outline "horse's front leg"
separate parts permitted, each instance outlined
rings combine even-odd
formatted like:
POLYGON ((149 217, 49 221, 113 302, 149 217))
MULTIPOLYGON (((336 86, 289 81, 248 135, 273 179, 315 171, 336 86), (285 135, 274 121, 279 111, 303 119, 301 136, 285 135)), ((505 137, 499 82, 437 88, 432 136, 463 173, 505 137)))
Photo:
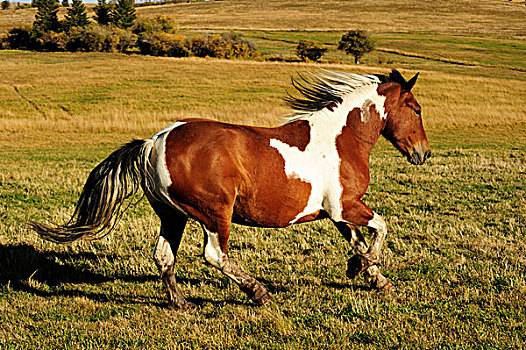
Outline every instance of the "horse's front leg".
POLYGON ((348 264, 347 277, 352 278, 363 272, 366 281, 370 283, 372 288, 383 290, 394 290, 395 288, 381 272, 377 265, 379 263, 382 245, 385 240, 387 232, 386 224, 382 217, 375 213, 360 200, 345 204, 342 216, 346 222, 334 221, 335 225, 354 250, 355 254, 349 259, 348 264), (356 225, 365 226, 369 228, 372 234, 370 246, 368 246, 364 237, 356 225))

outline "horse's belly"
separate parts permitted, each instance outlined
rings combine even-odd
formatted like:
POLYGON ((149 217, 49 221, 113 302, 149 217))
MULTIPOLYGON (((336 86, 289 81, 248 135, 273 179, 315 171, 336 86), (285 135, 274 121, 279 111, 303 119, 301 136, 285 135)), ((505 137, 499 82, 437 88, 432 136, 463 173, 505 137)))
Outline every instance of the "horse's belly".
POLYGON ((266 179, 260 179, 258 186, 252 187, 245 193, 238 193, 234 207, 233 218, 233 222, 248 225, 266 227, 284 227, 290 225, 295 220, 296 216, 306 208, 311 194, 311 185, 298 179, 288 179, 285 177, 275 177, 269 180, 273 183, 270 187, 262 183, 266 179))

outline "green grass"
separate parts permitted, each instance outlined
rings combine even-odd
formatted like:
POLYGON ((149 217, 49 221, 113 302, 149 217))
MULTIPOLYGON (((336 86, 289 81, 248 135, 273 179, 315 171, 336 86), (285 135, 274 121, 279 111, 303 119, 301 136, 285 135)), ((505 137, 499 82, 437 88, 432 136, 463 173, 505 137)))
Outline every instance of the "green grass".
MULTIPOLYGON (((9 197, 2 214, 0 253, 3 266, 0 282, 0 331, 6 348, 19 346, 34 348, 45 342, 46 347, 91 348, 172 348, 179 344, 192 348, 289 348, 395 347, 496 348, 519 347, 524 341, 524 300, 526 296, 524 248, 526 143, 515 141, 511 129, 493 136, 487 129, 430 131, 434 155, 425 166, 415 167, 408 164, 383 140, 373 152, 371 186, 364 200, 387 219, 389 230, 382 268, 399 289, 388 295, 368 291, 363 280, 348 281, 344 275, 348 246, 329 222, 299 225, 286 229, 256 229, 234 226, 230 246, 232 257, 268 285, 276 301, 273 305, 261 308, 253 306, 241 292, 213 269, 204 265, 200 256, 202 234, 194 222, 188 227, 176 268, 185 295, 201 307, 193 313, 168 311, 165 307, 165 299, 151 256, 156 234, 157 220, 144 201, 128 212, 115 234, 101 241, 75 243, 69 246, 59 246, 43 242, 26 229, 26 218, 62 221, 70 213, 87 172, 115 146, 85 145, 80 153, 77 145, 62 145, 59 150, 43 147, 38 153, 27 151, 14 155, 12 150, 1 150, 7 171, 2 180, 2 198, 9 197), (464 139, 452 149, 451 139, 464 139)), ((514 129, 513 134, 526 135, 526 129, 514 129)))

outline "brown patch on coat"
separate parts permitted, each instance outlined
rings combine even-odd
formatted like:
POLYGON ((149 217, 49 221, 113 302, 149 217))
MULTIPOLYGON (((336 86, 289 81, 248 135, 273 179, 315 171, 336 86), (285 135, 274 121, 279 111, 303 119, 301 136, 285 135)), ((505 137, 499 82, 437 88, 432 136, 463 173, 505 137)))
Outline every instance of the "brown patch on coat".
POLYGON ((278 227, 286 226, 306 207, 312 186, 300 180, 288 178, 284 171, 285 161, 276 149, 270 146, 270 139, 275 138, 290 145, 304 150, 308 143, 310 128, 307 121, 295 121, 295 134, 289 124, 273 129, 234 125, 212 121, 192 120, 170 132, 166 140, 166 162, 172 182, 168 189, 172 201, 190 215, 205 224, 208 229, 224 235, 230 221, 255 226, 278 227))
POLYGON ((266 135, 270 138, 276 139, 292 147, 297 147, 301 151, 305 150, 310 141, 310 123, 306 120, 299 120, 283 125, 277 128, 256 128, 260 132, 266 135))
POLYGON ((367 100, 361 108, 355 108, 348 113, 346 125, 343 128, 341 133, 336 140, 336 147, 341 160, 340 167, 340 182, 342 186, 342 195, 341 199, 342 207, 342 215, 345 220, 357 225, 367 225, 374 215, 373 211, 364 204, 360 199, 365 193, 369 184, 369 155, 376 142, 385 123, 381 118, 374 103, 367 103, 367 100), (367 120, 362 121, 364 112, 368 116, 367 120))

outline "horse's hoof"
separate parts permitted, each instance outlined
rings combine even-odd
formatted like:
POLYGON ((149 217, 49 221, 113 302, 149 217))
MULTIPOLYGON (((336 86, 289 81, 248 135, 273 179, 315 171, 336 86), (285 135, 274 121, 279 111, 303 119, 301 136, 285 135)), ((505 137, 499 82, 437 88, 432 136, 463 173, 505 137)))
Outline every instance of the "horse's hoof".
POLYGON ((257 299, 255 298, 252 300, 259 306, 263 306, 272 302, 273 300, 269 293, 267 292, 257 299))
POLYGON ((396 287, 386 278, 382 276, 384 278, 381 278, 371 283, 371 288, 376 290, 380 292, 390 293, 396 291, 396 287))
POLYGON ((391 293, 396 291, 396 287, 388 281, 387 282, 385 285, 378 289, 379 291, 387 293, 391 293))
POLYGON ((176 303, 170 303, 168 304, 168 308, 174 310, 178 310, 189 311, 193 310, 197 308, 197 305, 191 302, 185 300, 184 302, 178 304, 176 303))
POLYGON ((353 279, 358 275, 364 270, 364 267, 362 263, 362 259, 357 255, 355 255, 348 259, 347 266, 346 276, 350 279, 353 279))

